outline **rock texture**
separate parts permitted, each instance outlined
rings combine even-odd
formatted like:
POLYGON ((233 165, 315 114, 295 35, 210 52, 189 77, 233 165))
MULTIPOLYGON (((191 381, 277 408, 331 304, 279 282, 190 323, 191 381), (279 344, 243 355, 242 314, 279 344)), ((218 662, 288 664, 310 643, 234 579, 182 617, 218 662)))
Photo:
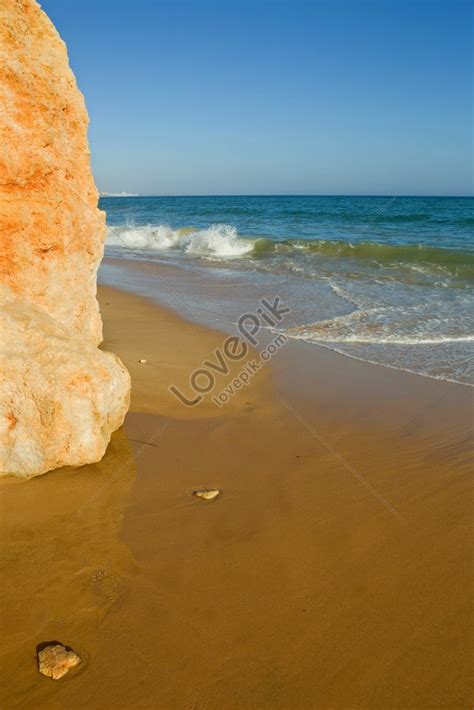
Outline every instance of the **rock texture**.
POLYGON ((40 673, 55 680, 58 680, 68 673, 70 669, 81 663, 81 659, 73 650, 69 650, 64 646, 60 644, 48 645, 38 653, 38 669, 40 673))
POLYGON ((102 256, 105 236, 105 215, 97 207, 98 196, 91 172, 87 135, 88 119, 84 101, 69 67, 66 48, 54 27, 35 0, 1 0, 0 13, 0 473, 32 476, 66 464, 80 465, 101 459, 113 431, 121 425, 128 407, 130 382, 128 373, 116 356, 97 350, 102 337, 102 325, 96 297, 96 272, 102 256))
POLYGON ((115 355, 101 351, 93 343, 54 320, 43 309, 13 295, 4 287, 0 287, 0 413, 0 471, 28 477, 42 473, 60 466, 91 463, 101 459, 109 442, 111 433, 121 425, 129 403, 129 374, 115 355))
POLYGON ((53 317, 68 327, 72 327, 97 343, 101 342, 101 321, 95 296, 97 267, 102 256, 105 233, 105 214, 97 209, 98 194, 91 173, 87 136, 88 118, 84 101, 68 63, 66 48, 49 19, 34 0, 2 0, 0 6, 0 280, 11 287, 14 292, 42 307, 53 317))

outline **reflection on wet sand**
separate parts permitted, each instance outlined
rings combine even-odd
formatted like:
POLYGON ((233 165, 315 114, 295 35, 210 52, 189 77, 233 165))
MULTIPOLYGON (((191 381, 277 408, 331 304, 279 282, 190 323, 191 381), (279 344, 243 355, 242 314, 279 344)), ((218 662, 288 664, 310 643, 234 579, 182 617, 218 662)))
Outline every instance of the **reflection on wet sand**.
POLYGON ((135 477, 134 457, 125 433, 119 430, 113 437, 106 455, 100 463, 76 469, 62 469, 29 481, 2 480, 0 490, 0 527, 2 579, 1 603, 3 702, 5 707, 53 707, 57 699, 60 707, 61 695, 71 682, 76 683, 85 672, 96 652, 108 614, 123 602, 135 566, 127 546, 119 539, 125 504, 135 477), (51 640, 59 640, 74 647, 84 661, 62 682, 47 681, 37 673, 35 661, 36 644, 51 640))
POLYGON ((186 408, 167 392, 167 384, 186 382, 190 371, 221 343, 223 334, 199 328, 134 296, 107 290, 105 304, 106 347, 112 345, 132 372, 134 391, 132 410, 101 464, 76 470, 62 470, 27 482, 1 481, 0 553, 2 558, 2 640, 4 645, 1 706, 7 709, 90 710, 277 710, 369 710, 467 707, 473 690, 469 670, 472 653, 472 508, 470 454, 471 390, 373 366, 293 343, 225 407, 186 408), (35 668, 35 645, 54 639, 71 646, 85 661, 58 682, 42 677, 35 668), (193 495, 194 490, 212 488, 222 493, 208 502, 193 495))

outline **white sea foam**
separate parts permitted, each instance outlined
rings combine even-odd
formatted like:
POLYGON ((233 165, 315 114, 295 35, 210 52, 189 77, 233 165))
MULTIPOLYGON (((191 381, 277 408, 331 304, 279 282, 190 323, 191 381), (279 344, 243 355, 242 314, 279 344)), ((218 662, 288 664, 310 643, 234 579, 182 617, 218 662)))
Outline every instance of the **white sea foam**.
POLYGON ((122 227, 108 227, 107 245, 134 250, 150 250, 159 252, 168 251, 177 251, 199 256, 222 258, 242 256, 252 251, 255 241, 239 238, 234 227, 223 224, 217 224, 202 230, 190 228, 175 230, 165 225, 153 225, 122 227))
POLYGON ((300 327, 292 331, 286 332, 286 336, 317 343, 319 342, 376 345, 412 345, 412 346, 454 343, 463 343, 474 342, 474 336, 470 335, 455 337, 444 336, 427 338, 400 337, 395 335, 388 337, 361 335, 342 336, 336 333, 328 333, 324 335, 311 328, 307 329, 300 327))
POLYGON ((318 342, 373 345, 398 345, 411 346, 474 342, 474 335, 469 330, 469 323, 461 316, 455 317, 448 313, 441 314, 422 305, 408 307, 382 307, 365 310, 358 310, 346 315, 292 328, 287 335, 309 341, 318 342))

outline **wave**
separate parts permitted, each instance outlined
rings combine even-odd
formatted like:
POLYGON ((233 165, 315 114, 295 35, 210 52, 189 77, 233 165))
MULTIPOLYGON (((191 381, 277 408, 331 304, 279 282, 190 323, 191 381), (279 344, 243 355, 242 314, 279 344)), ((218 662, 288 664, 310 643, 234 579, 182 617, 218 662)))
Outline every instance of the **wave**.
POLYGON ((208 228, 200 229, 193 227, 174 229, 166 225, 116 226, 108 228, 107 244, 125 249, 158 252, 174 251, 192 255, 218 259, 242 257, 260 260, 272 256, 294 256, 303 254, 322 259, 327 263, 334 259, 342 259, 378 267, 404 267, 416 271, 434 272, 439 271, 465 281, 474 280, 474 253, 416 244, 390 244, 371 241, 354 241, 315 239, 272 239, 257 236, 253 237, 239 235, 234 227, 226 224, 214 224, 208 228))
POLYGON ((397 345, 410 346, 470 343, 474 342, 471 319, 460 314, 451 313, 439 303, 437 308, 432 304, 407 307, 380 307, 357 310, 349 314, 292 328, 287 331, 288 336, 319 343, 333 343, 363 345, 397 345))
POLYGON ((322 239, 314 240, 287 240, 277 241, 261 238, 254 241, 254 252, 258 254, 271 253, 293 249, 305 250, 315 254, 330 257, 338 257, 357 258, 369 260, 405 262, 427 262, 444 266, 451 265, 474 266, 474 253, 450 250, 445 248, 427 246, 415 244, 400 245, 396 244, 386 244, 370 241, 355 242, 339 240, 326 240, 322 239))
POLYGON ((443 336, 435 337, 406 337, 394 335, 387 337, 379 337, 371 335, 359 335, 341 336, 333 332, 324 337, 314 328, 305 329, 299 326, 300 329, 285 333, 289 337, 316 342, 374 345, 410 345, 414 346, 427 345, 436 345, 454 343, 465 343, 474 342, 474 335, 470 335, 454 337, 443 336))
POLYGON ((107 244, 133 250, 170 251, 178 251, 199 256, 232 257, 241 256, 253 252, 253 240, 239 238, 235 229, 228 225, 213 225, 207 229, 198 230, 192 227, 187 227, 176 230, 164 225, 149 226, 123 227, 108 227, 107 244))

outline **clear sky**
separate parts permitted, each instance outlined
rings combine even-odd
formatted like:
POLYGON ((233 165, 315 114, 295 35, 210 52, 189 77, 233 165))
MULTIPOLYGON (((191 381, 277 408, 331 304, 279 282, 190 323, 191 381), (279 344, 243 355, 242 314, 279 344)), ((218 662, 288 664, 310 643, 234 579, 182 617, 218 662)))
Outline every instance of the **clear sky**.
POLYGON ((296 0, 43 0, 42 4, 68 45, 71 64, 86 98, 91 120, 90 137, 95 177, 101 191, 158 194, 472 194, 472 4, 455 0, 300 1, 296 0))

